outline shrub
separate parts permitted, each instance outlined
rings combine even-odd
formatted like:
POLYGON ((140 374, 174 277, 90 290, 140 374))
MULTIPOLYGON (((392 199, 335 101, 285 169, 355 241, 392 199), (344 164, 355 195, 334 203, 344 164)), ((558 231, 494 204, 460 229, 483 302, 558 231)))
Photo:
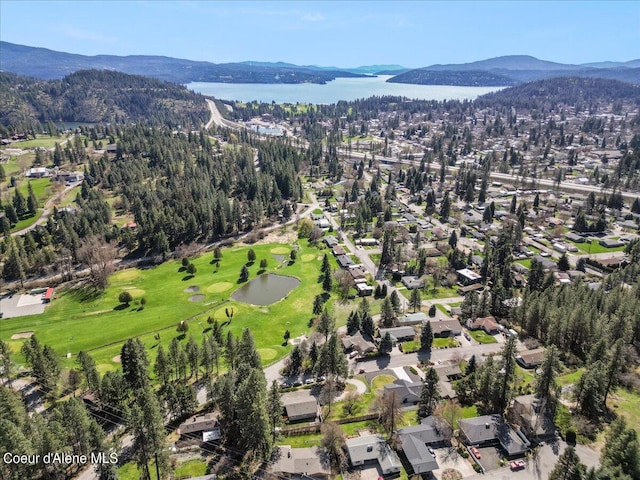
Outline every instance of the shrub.
POLYGON ((126 291, 122 291, 119 295, 118 300, 119 298, 120 303, 123 303, 128 305, 133 299, 133 298, 130 292, 126 291))

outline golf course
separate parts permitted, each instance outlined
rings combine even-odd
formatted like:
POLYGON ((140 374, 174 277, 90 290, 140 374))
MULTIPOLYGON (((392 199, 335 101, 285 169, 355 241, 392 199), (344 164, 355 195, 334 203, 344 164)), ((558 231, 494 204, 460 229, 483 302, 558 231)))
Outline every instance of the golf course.
MULTIPOLYGON (((197 269, 190 275, 181 260, 173 260, 151 268, 131 268, 117 271, 110 278, 108 287, 102 293, 79 287, 56 291, 56 297, 43 314, 2 320, 1 337, 11 345, 17 363, 24 361, 19 351, 24 339, 19 337, 26 332, 34 332, 42 343, 53 347, 60 356, 65 367, 73 367, 79 351, 84 350, 92 354, 101 372, 116 368, 121 347, 127 339, 138 336, 152 353, 162 343, 166 348, 172 339, 181 335, 175 328, 183 320, 190 326, 186 336, 193 335, 198 343, 208 330, 207 317, 215 318, 236 336, 245 328, 250 328, 264 364, 270 363, 284 356, 291 346, 283 346, 283 334, 289 329, 292 339, 307 332, 314 297, 323 291, 318 280, 322 253, 305 241, 297 249, 297 261, 289 262, 290 245, 273 244, 222 248, 219 264, 211 251, 188 261, 197 269), (272 304, 260 306, 234 300, 231 294, 264 273, 295 278, 294 288, 272 304), (240 270, 246 265, 249 272, 248 282, 239 283, 240 270), (129 292, 131 299, 129 303, 120 301, 122 292, 129 292), (255 261, 247 262, 250 248, 255 252, 255 261), (262 259, 267 261, 266 269, 259 267, 262 259)), ((151 361, 156 354, 150 353, 151 361)))

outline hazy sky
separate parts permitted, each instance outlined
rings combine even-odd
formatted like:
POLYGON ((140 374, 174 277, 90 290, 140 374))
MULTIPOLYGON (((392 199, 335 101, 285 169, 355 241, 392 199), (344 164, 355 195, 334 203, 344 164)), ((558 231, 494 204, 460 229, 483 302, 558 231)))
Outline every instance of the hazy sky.
POLYGON ((400 64, 412 68, 438 63, 463 63, 502 55, 525 54, 552 61, 567 63, 583 63, 607 60, 624 61, 640 58, 640 1, 456 1, 327 1, 246 2, 210 1, 54 1, 0 0, 0 39, 10 42, 87 55, 104 54, 124 55, 135 54, 161 55, 214 62, 229 62, 249 60, 272 61, 345 67, 374 64, 400 64))

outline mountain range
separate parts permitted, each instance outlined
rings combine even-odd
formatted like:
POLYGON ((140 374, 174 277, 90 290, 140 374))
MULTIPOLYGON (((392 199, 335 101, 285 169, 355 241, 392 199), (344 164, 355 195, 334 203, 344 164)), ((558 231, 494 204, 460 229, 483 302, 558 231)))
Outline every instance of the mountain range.
POLYGON ((469 63, 444 65, 438 64, 415 69, 409 69, 399 65, 373 65, 350 68, 327 67, 312 65, 301 66, 283 62, 248 61, 235 63, 215 63, 160 56, 141 55, 127 56, 103 55, 89 56, 55 51, 44 48, 26 46, 0 41, 0 71, 44 79, 59 79, 76 71, 89 69, 118 71, 131 74, 136 74, 183 84, 193 82, 254 83, 315 83, 322 84, 340 77, 359 77, 367 75, 392 75, 387 81, 396 83, 471 86, 510 86, 535 80, 565 76, 614 79, 640 84, 640 59, 624 62, 612 62, 606 61, 581 65, 565 64, 547 61, 524 55, 503 56, 469 63))
POLYGON ((443 65, 437 64, 422 68, 410 70, 390 78, 387 82, 398 83, 445 85, 491 86, 509 86, 536 80, 566 76, 613 79, 634 83, 640 83, 640 59, 627 62, 602 62, 583 65, 564 64, 542 60, 527 55, 512 55, 499 57, 468 63, 443 65))

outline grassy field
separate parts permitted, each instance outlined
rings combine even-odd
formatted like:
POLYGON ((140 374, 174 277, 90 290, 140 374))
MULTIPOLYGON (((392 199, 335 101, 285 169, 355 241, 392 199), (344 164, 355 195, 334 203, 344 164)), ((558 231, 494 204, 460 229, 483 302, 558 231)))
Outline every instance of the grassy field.
POLYGON ((35 139, 28 140, 15 142, 10 145, 10 148, 18 148, 22 149, 42 147, 45 148, 53 148, 55 145, 55 143, 62 143, 66 138, 62 136, 56 137, 52 137, 48 135, 36 135, 35 139))
MULTIPOLYGON (((109 287, 102 293, 95 295, 86 290, 70 290, 57 293, 57 297, 42 315, 3 320, 2 338, 9 341, 14 351, 18 353, 22 341, 9 340, 14 333, 34 331, 42 343, 52 346, 63 359, 65 366, 69 367, 75 363, 75 356, 81 349, 90 352, 102 372, 115 367, 118 363, 114 359, 120 352, 122 344, 131 337, 139 337, 151 352, 159 343, 167 347, 172 338, 177 337, 176 326, 182 320, 188 320, 189 331, 199 343, 206 325, 207 316, 226 322, 225 308, 234 309, 233 320, 225 327, 238 336, 246 326, 252 330, 258 350, 265 364, 283 357, 291 347, 282 345, 285 329, 295 337, 307 332, 314 296, 322 291, 318 279, 320 263, 318 252, 314 247, 300 246, 298 260, 292 265, 278 263, 273 254, 289 253, 290 246, 271 244, 253 246, 258 260, 249 267, 250 279, 257 277, 260 259, 268 259, 267 271, 298 278, 302 282, 286 298, 271 305, 260 307, 232 300, 229 296, 240 286, 237 282, 241 266, 246 264, 248 247, 224 248, 219 270, 212 263, 212 253, 191 260, 198 270, 193 278, 182 271, 180 261, 170 261, 154 268, 122 270, 112 275, 109 287), (135 300, 128 306, 120 303, 117 298, 122 291, 129 291, 135 300), (301 261, 305 254, 313 254, 311 261, 301 261), (138 302, 143 296, 147 302, 143 309, 138 302), (66 358, 66 352, 73 354, 71 359, 66 358), (202 296, 194 302, 193 295, 202 296), (161 336, 159 341, 154 338, 157 333, 161 336)), ((16 360, 20 362, 23 358, 17 353, 16 360)))
POLYGON ((453 348, 459 346, 458 342, 453 338, 447 337, 445 338, 434 338, 433 341, 433 345, 432 343, 433 348, 453 348))
POLYGON ((497 343, 497 340, 492 336, 481 330, 475 330, 473 331, 469 331, 470 336, 479 343, 484 344, 497 343))
POLYGON ((573 372, 558 376, 556 380, 560 386, 564 386, 577 383, 581 376, 584 370, 585 369, 581 368, 573 372))
POLYGON ((623 251, 625 248, 625 246, 621 246, 612 248, 608 248, 603 246, 599 244, 598 240, 592 240, 590 244, 586 242, 582 243, 570 242, 577 247, 580 251, 580 253, 593 254, 613 252, 623 251))
POLYGON ((28 186, 30 182, 33 190, 36 197, 38 201, 39 206, 42 207, 45 201, 48 197, 50 193, 51 182, 49 178, 38 178, 40 179, 26 180, 19 182, 18 189, 26 199, 28 195, 28 186))
POLYGON ((627 425, 635 428, 640 435, 640 392, 633 391, 622 388, 618 388, 608 396, 608 406, 618 414, 624 416, 627 422, 627 425))
POLYGON ((174 473, 174 479, 183 479, 202 476, 206 475, 207 463, 201 460, 193 459, 180 464, 175 468, 174 473))
POLYGON ((531 259, 522 259, 520 260, 515 260, 514 264, 515 263, 517 263, 522 265, 529 269, 531 268, 531 259))

